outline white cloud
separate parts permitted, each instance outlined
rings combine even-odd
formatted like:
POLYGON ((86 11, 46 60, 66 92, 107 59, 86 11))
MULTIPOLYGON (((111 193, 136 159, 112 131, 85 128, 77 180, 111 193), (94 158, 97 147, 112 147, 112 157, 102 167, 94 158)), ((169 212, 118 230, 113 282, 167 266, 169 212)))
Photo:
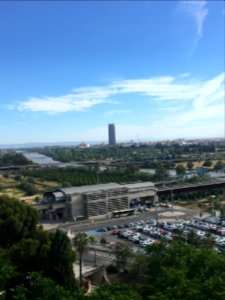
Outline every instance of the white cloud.
POLYGON ((187 99, 191 99, 197 96, 199 86, 198 84, 194 84, 187 82, 184 85, 182 82, 178 82, 176 78, 167 76, 169 77, 159 77, 146 79, 130 80, 125 80, 113 83, 113 87, 116 87, 120 93, 124 94, 131 93, 138 93, 147 96, 149 96, 157 100, 174 100, 181 99, 185 100, 187 99))
POLYGON ((93 106, 107 102, 107 100, 103 98, 104 99, 96 99, 92 98, 92 99, 85 98, 77 99, 77 95, 64 95, 66 96, 56 97, 48 97, 40 99, 38 98, 31 98, 27 101, 22 102, 16 107, 21 111, 44 112, 52 114, 56 113, 60 113, 72 111, 85 111, 92 107, 93 106))
MULTIPOLYGON (((224 104, 225 94, 224 96, 225 73, 222 73, 214 78, 204 82, 198 83, 199 87, 193 93, 194 97, 187 102, 192 105, 189 105, 186 109, 184 105, 186 103, 176 105, 174 110, 174 114, 166 117, 159 122, 166 128, 170 128, 171 124, 176 124, 177 127, 181 127, 202 122, 213 120, 213 122, 216 120, 224 120, 224 104)), ((170 110, 172 111, 172 106, 170 106, 170 110)), ((157 122, 154 123, 157 124, 157 122)))
POLYGON ((96 105, 107 104, 110 108, 114 105, 120 103, 115 99, 121 95, 124 97, 120 97, 126 105, 125 109, 108 109, 103 116, 106 117, 111 117, 117 114, 127 114, 134 109, 129 99, 129 95, 134 94, 133 100, 133 104, 145 100, 145 104, 139 106, 145 109, 151 111, 151 116, 148 122, 153 126, 157 125, 157 121, 160 117, 160 123, 164 125, 164 128, 169 128, 173 122, 177 126, 191 126, 196 122, 211 120, 222 119, 224 112, 224 73, 222 73, 208 80, 197 80, 188 76, 164 76, 148 78, 121 80, 113 82, 107 86, 75 88, 72 93, 57 97, 31 98, 9 108, 13 109, 17 109, 21 111, 42 112, 51 114, 62 113, 73 111, 78 112, 83 112, 89 110, 96 105), (152 112, 154 106, 154 115, 152 112))
POLYGON ((202 108, 203 107, 207 104, 214 102, 223 98, 224 98, 224 72, 216 77, 208 81, 203 84, 199 94, 197 98, 195 99, 194 100, 194 107, 198 109, 202 108))
POLYGON ((199 40, 202 38, 203 34, 203 28, 204 22, 208 14, 207 1, 203 0, 197 0, 189 1, 191 0, 188 0, 184 1, 180 1, 179 4, 179 9, 187 14, 192 17, 195 23, 196 31, 196 35, 193 46, 192 53, 194 52, 197 46, 199 40))
POLYGON ((190 73, 186 73, 188 72, 184 73, 183 73, 178 76, 181 78, 186 78, 190 77, 190 73))
POLYGON ((118 114, 122 115, 131 113, 130 112, 130 110, 124 109, 122 110, 113 110, 107 111, 104 113, 104 117, 111 117, 116 115, 118 114))

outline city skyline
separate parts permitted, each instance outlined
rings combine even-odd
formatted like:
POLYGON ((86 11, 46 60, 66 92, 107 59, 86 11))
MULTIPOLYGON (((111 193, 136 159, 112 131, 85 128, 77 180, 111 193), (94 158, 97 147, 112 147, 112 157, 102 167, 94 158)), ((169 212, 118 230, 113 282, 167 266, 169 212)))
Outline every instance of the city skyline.
POLYGON ((0 112, 1 116, 0 125, 1 145, 9 144, 73 142, 108 142, 106 127, 111 122, 117 125, 117 142, 133 140, 134 141, 175 139, 210 138, 224 138, 224 86, 225 82, 224 65, 224 28, 225 10, 223 1, 203 1, 107 1, 71 1, 0 2, 0 37, 1 41, 0 56, 0 112))

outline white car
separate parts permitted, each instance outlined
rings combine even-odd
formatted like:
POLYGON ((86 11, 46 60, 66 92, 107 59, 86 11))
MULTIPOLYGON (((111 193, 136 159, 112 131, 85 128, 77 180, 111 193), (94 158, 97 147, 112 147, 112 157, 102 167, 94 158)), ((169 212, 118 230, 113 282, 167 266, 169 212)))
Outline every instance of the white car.
POLYGON ((146 233, 150 233, 151 231, 152 229, 153 231, 153 227, 149 226, 147 226, 143 228, 143 232, 146 233))
POLYGON ((200 237, 204 237, 205 236, 205 232, 199 230, 195 233, 200 237))
POLYGON ((151 245, 156 241, 153 239, 149 239, 151 238, 147 239, 140 243, 141 245, 141 246, 145 247, 146 246, 151 245))
POLYGON ((134 233, 132 232, 133 231, 127 230, 122 233, 124 237, 128 237, 132 235, 134 233))

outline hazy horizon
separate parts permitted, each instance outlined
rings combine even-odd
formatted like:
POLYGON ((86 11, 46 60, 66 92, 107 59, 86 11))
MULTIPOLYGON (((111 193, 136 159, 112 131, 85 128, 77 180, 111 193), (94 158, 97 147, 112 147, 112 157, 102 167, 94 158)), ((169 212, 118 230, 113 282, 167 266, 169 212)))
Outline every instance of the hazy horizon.
MULTIPOLYGON (((37 142, 12 144, 0 144, 0 149, 10 149, 17 148, 15 149, 24 148, 30 148, 50 146, 60 146, 58 147, 65 146, 77 146, 83 143, 88 144, 90 144, 90 146, 103 144, 104 145, 108 145, 108 141, 57 141, 55 142, 37 142)), ((125 140, 117 141, 117 144, 130 143, 137 143, 135 144, 142 143, 148 143, 171 141, 182 140, 186 141, 197 140, 202 141, 209 140, 213 141, 214 140, 224 140, 224 138, 222 137, 211 137, 207 138, 194 138, 186 139, 182 138, 170 139, 163 139, 159 140, 155 139, 149 140, 151 139, 141 140, 125 140)))

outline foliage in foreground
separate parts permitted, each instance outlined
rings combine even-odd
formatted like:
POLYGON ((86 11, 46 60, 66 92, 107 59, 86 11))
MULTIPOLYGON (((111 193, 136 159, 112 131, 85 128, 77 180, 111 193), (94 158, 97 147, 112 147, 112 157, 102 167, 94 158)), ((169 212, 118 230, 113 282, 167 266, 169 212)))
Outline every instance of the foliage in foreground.
POLYGON ((225 254, 218 254, 212 250, 200 249, 190 245, 186 245, 182 243, 176 243, 169 247, 165 244, 161 243, 160 244, 151 246, 147 248, 148 263, 147 272, 148 284, 140 285, 139 291, 143 299, 157 300, 162 299, 181 299, 185 300, 196 299, 200 300, 211 299, 220 300, 225 299, 225 288, 224 284, 225 280, 225 254))
MULTIPOLYGON (((0 243, 0 299, 11 300, 82 300, 87 299, 84 290, 76 286, 72 270, 72 264, 74 260, 74 253, 71 248, 71 244, 66 235, 59 231, 52 233, 45 232, 37 224, 37 216, 30 208, 14 199, 6 197, 0 197, 1 208, 0 213, 0 236, 6 236, 6 232, 10 233, 6 242, 1 238, 0 243), (11 228, 18 229, 13 232, 11 228)), ((134 256, 130 256, 129 249, 120 246, 116 249, 117 255, 120 282, 109 285, 100 285, 87 297, 91 300, 168 300, 172 299, 176 300, 225 300, 225 254, 216 252, 206 243, 200 245, 192 238, 192 245, 186 245, 179 241, 169 245, 163 242, 146 247, 146 254, 134 256), (126 263, 121 265, 123 255, 129 258, 126 263), (121 282, 128 282, 122 285, 121 282)))
POLYGON ((58 231, 51 233, 47 232, 38 226, 38 214, 36 210, 29 206, 15 199, 4 196, 0 196, 0 260, 1 264, 0 287, 0 291, 5 290, 7 294, 18 287, 22 287, 26 283, 30 273, 35 272, 41 272, 43 276, 52 280, 56 285, 60 285, 68 290, 72 291, 76 290, 75 280, 72 267, 75 257, 70 241, 64 232, 58 231))

